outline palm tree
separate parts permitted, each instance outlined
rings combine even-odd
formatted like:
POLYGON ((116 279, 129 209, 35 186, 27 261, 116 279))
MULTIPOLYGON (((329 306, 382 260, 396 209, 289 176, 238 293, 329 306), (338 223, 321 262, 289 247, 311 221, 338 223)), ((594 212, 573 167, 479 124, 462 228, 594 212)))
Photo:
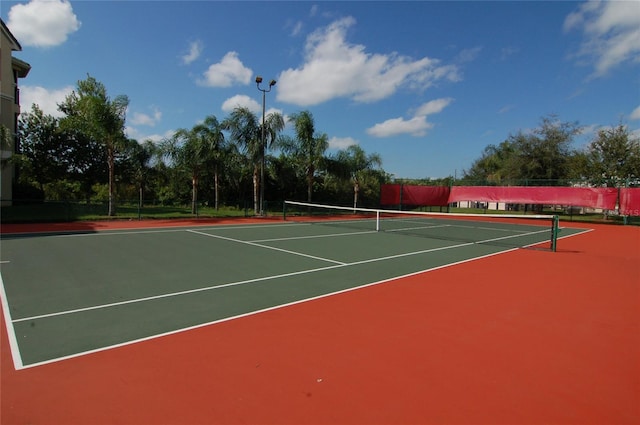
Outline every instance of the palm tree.
POLYGON ((154 158, 157 157, 158 149, 157 145, 150 140, 147 140, 141 144, 136 141, 131 139, 129 148, 130 150, 129 155, 133 168, 133 179, 138 187, 139 195, 139 206, 142 207, 144 202, 145 192, 144 194, 145 188, 148 184, 149 176, 154 158))
POLYGON ((189 173, 192 184, 192 200, 191 205, 193 214, 197 214, 198 187, 201 176, 205 173, 208 166, 215 157, 217 147, 212 143, 207 134, 203 134, 200 127, 196 126, 190 130, 182 129, 177 130, 173 137, 162 142, 160 148, 163 156, 172 160, 176 167, 189 173))
POLYGON ((352 182, 354 195, 353 204, 354 208, 357 208, 361 184, 371 173, 382 165, 382 161, 380 155, 376 153, 368 155, 365 152, 359 145, 350 145, 347 149, 339 151, 336 156, 329 161, 329 172, 335 175, 339 178, 348 179, 352 182))
POLYGON ((254 209, 256 216, 258 213, 258 195, 259 173, 259 166, 261 158, 261 135, 258 120, 255 114, 245 107, 237 107, 232 112, 227 119, 223 122, 222 127, 230 132, 230 140, 235 143, 252 165, 253 169, 253 175, 254 209))
POLYGON ((211 160, 214 170, 214 182, 215 204, 215 209, 218 210, 219 204, 219 172, 220 166, 224 159, 225 151, 225 140, 221 125, 215 116, 211 115, 211 116, 206 117, 204 123, 195 127, 194 130, 199 136, 208 146, 211 156, 211 160))
MULTIPOLYGON (((260 181, 260 166, 265 158, 265 147, 262 143, 262 128, 255 114, 245 107, 237 107, 222 124, 223 128, 230 131, 231 140, 239 146, 244 152, 247 158, 252 165, 253 169, 253 181, 254 209, 256 216, 261 208, 258 202, 259 198, 259 189, 260 185, 265 183, 260 181)), ((278 133, 284 129, 284 119, 280 113, 271 113, 265 118, 264 129, 266 147, 273 147, 277 139, 278 133)))
POLYGON ((326 134, 315 135, 315 129, 313 116, 308 110, 290 116, 294 123, 296 138, 285 137, 281 138, 281 147, 286 153, 290 154, 297 165, 304 170, 307 182, 307 202, 311 202, 313 189, 314 178, 324 159, 324 155, 328 147, 328 139, 326 134))

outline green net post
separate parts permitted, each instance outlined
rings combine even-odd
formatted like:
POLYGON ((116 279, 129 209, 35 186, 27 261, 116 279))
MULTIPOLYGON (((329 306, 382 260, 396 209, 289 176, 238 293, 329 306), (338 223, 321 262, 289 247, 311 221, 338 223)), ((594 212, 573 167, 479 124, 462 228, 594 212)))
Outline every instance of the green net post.
POLYGON ((286 201, 283 201, 283 221, 286 221, 286 201))
POLYGON ((555 214, 552 218, 551 242, 551 248, 552 252, 556 252, 557 248, 557 241, 559 229, 559 216, 555 214))

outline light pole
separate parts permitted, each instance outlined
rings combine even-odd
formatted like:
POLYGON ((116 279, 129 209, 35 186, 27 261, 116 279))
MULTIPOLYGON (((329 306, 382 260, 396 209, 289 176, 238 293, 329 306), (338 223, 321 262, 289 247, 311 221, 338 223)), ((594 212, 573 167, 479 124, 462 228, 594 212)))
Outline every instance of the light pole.
POLYGON ((261 167, 260 190, 260 215, 263 216, 265 215, 264 208, 264 197, 265 175, 265 159, 266 155, 265 136, 265 119, 266 93, 271 91, 272 87, 276 84, 276 80, 272 79, 269 83, 268 89, 262 89, 260 86, 263 80, 261 76, 257 76, 255 80, 257 87, 262 93, 262 125, 261 144, 262 158, 261 167))

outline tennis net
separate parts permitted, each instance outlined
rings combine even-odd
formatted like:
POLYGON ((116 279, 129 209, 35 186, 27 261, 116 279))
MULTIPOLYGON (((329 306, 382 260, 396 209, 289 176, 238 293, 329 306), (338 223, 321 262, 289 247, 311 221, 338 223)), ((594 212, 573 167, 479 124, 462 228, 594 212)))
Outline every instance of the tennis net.
POLYGON ((558 216, 552 215, 481 214, 424 212, 420 211, 405 211, 337 206, 291 201, 284 201, 283 218, 289 221, 344 227, 362 230, 402 234, 419 237, 483 244, 525 248, 530 247, 548 248, 552 251, 556 251, 559 228, 558 216))

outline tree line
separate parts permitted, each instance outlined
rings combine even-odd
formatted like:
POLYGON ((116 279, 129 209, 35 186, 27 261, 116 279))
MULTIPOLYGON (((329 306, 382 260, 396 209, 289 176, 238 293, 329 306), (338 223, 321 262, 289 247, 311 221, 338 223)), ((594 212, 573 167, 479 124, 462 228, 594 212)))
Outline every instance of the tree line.
POLYGON ((627 126, 621 123, 614 127, 600 129, 590 143, 582 148, 573 148, 574 140, 583 130, 577 122, 561 122, 555 116, 543 117, 539 127, 530 132, 521 131, 510 136, 498 145, 490 145, 485 148, 480 158, 474 161, 470 168, 464 172, 462 182, 470 182, 495 185, 513 185, 528 182, 538 185, 552 185, 579 184, 595 186, 618 187, 625 185, 640 185, 640 142, 629 130, 627 126))
POLYGON ((263 209, 260 193, 273 200, 299 199, 358 203, 363 198, 371 204, 377 202, 380 184, 389 180, 378 154, 368 154, 356 144, 330 155, 327 135, 317 131, 312 113, 305 110, 290 116, 295 136, 284 135, 285 120, 281 113, 269 113, 263 122, 248 108, 238 107, 222 120, 211 114, 193 128, 180 128, 171 136, 157 143, 147 140, 141 143, 125 136, 125 113, 129 102, 126 96, 109 97, 104 85, 89 75, 58 107, 64 116, 57 118, 46 114, 36 105, 19 119, 19 149, 13 160, 19 169, 14 197, 39 198, 50 200, 82 200, 88 202, 109 200, 109 215, 115 214, 115 200, 152 200, 165 204, 190 204, 194 214, 200 201, 209 203, 217 209, 222 204, 238 205, 251 199, 256 214, 263 209))
MULTIPOLYGON (((367 154, 358 144, 328 155, 328 135, 317 130, 312 113, 306 110, 290 115, 294 134, 283 134, 286 119, 279 113, 269 113, 263 121, 247 108, 238 107, 222 120, 211 114, 194 127, 179 129, 170 137, 156 143, 149 140, 139 142, 125 135, 126 111, 129 101, 126 95, 109 98, 105 85, 88 75, 58 107, 63 116, 59 118, 46 114, 36 105, 20 116, 18 130, 19 147, 12 159, 18 167, 13 199, 77 200, 86 202, 109 201, 109 215, 115 214, 115 201, 136 200, 166 204, 190 204, 194 214, 199 203, 206 203, 216 208, 223 205, 240 205, 248 201, 256 214, 266 207, 259 204, 263 198, 278 201, 289 199, 323 202, 335 204, 378 206, 380 185, 394 180, 382 167, 382 158, 377 153, 367 154)), ((637 184, 640 177, 640 143, 624 124, 600 130, 585 148, 573 148, 575 138, 584 130, 575 122, 563 122, 552 116, 542 118, 539 128, 510 135, 500 144, 487 146, 455 184, 514 185, 527 181, 537 185, 584 184, 599 186, 617 186, 630 183, 637 184)), ((439 179, 402 180, 412 184, 451 184, 453 176, 439 179)))

